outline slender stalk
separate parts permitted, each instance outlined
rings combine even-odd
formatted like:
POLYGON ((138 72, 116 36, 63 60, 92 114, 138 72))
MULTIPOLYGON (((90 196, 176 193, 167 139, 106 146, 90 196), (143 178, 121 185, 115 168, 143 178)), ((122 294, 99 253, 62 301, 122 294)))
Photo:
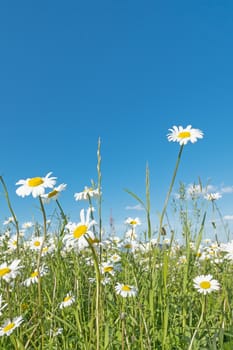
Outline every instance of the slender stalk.
POLYGON ((60 230, 60 235, 59 233, 60 238, 63 237, 65 226, 67 225, 68 221, 66 216, 57 198, 56 201, 56 202, 60 211, 63 222, 62 221, 62 226, 60 230))
POLYGON ((224 219, 220 210, 215 201, 213 201, 213 205, 217 211, 221 222, 222 224, 222 228, 223 226, 227 239, 228 242, 229 240, 229 229, 227 232, 226 222, 225 224, 224 219))
POLYGON ((204 296, 204 300, 202 300, 202 308, 200 318, 195 330, 192 337, 190 344, 188 348, 188 350, 191 350, 193 345, 193 343, 195 339, 196 335, 203 320, 205 310, 206 300, 206 296, 204 296))
POLYGON ((99 137, 98 143, 97 158, 97 165, 98 183, 98 194, 99 192, 98 201, 98 208, 99 226, 99 232, 100 250, 100 262, 101 260, 102 250, 101 246, 102 238, 102 204, 101 185, 102 181, 101 166, 101 159, 100 148, 101 142, 99 137))
POLYGON ((41 326, 41 336, 42 348, 43 350, 44 336, 43 318, 42 301, 42 291, 41 280, 40 269, 40 265, 42 254, 43 248, 47 235, 47 224, 46 213, 44 207, 43 202, 40 196, 39 195, 39 200, 42 213, 43 221, 43 235, 44 235, 43 239, 38 256, 37 261, 38 282, 38 316, 41 326))
POLYGON ((95 311, 96 331, 96 350, 99 350, 100 348, 100 332, 102 315, 101 308, 101 302, 100 304, 101 298, 101 277, 99 268, 99 264, 98 257, 94 248, 92 244, 88 238, 87 237, 87 241, 92 252, 94 263, 95 272, 96 276, 96 296, 95 311))
POLYGON ((16 229, 17 241, 17 256, 19 256, 19 235, 20 237, 19 226, 18 221, 14 212, 13 208, 12 208, 9 196, 6 184, 5 183, 2 176, 0 176, 0 180, 3 186, 4 191, 8 207, 10 211, 13 218, 16 229))
POLYGON ((162 212, 160 218, 159 226, 158 239, 158 243, 160 242, 161 230, 162 230, 164 215, 165 215, 168 203, 173 187, 176 177, 180 161, 182 153, 184 146, 185 145, 181 145, 180 148, 177 159, 173 175, 169 189, 166 196, 162 212))
POLYGON ((56 201, 56 202, 59 208, 62 218, 64 222, 64 226, 65 225, 68 223, 67 218, 57 198, 56 201))
POLYGON ((147 164, 146 171, 146 211, 147 217, 148 235, 148 239, 150 242, 152 234, 151 229, 150 211, 150 185, 149 172, 149 168, 147 164))

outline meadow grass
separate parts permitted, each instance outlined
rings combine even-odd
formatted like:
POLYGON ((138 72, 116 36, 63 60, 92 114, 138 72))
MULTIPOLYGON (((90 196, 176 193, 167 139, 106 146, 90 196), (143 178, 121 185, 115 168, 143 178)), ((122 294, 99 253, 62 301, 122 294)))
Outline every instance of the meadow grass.
MULTIPOLYGON (((233 294, 232 290, 233 256, 233 244, 219 241, 216 214, 220 218, 220 222, 229 241, 229 233, 216 203, 217 197, 212 194, 207 200, 201 195, 205 192, 200 182, 189 193, 184 184, 180 184, 179 195, 171 199, 172 214, 179 219, 179 232, 172 228, 166 211, 174 184, 183 146, 181 146, 172 179, 160 218, 157 232, 152 232, 151 224, 149 167, 146 168, 146 198, 145 202, 132 192, 127 190, 144 208, 147 227, 140 240, 140 219, 130 217, 126 222, 126 232, 103 234, 102 219, 101 157, 99 142, 97 162, 98 182, 84 191, 80 198, 86 199, 86 209, 81 211, 78 223, 70 223, 57 198, 58 190, 50 191, 51 196, 38 195, 42 221, 23 231, 11 204, 6 184, 2 177, 0 178, 11 217, 2 230, 0 240, 0 279, 1 287, 0 310, 0 349, 9 350, 37 349, 50 350, 54 349, 107 350, 149 349, 174 350, 201 350, 233 349, 233 294), (55 226, 47 221, 45 200, 54 196, 59 212, 55 226), (212 208, 212 231, 214 239, 204 240, 203 235, 206 227, 209 204, 212 208), (199 290, 194 284, 194 279, 198 277, 203 280, 199 284, 199 290), (94 203, 99 210, 92 210, 94 203), (183 238, 178 241, 177 236, 183 238)), ((40 178, 33 178, 33 185, 40 182, 40 178)))

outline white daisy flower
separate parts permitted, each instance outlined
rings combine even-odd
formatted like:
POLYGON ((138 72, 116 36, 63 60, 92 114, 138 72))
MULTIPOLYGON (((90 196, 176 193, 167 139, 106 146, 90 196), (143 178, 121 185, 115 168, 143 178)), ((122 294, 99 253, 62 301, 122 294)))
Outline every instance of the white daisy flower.
POLYGON ((86 214, 86 218, 85 216, 85 212, 83 208, 80 212, 80 221, 78 224, 70 222, 66 225, 66 229, 68 229, 69 233, 64 236, 64 241, 67 241, 68 245, 71 242, 77 244, 80 249, 81 249, 88 246, 88 242, 87 239, 95 240, 94 234, 91 230, 92 226, 96 224, 95 220, 91 219, 91 213, 92 209, 88 207, 86 214))
POLYGON ((204 196, 204 198, 208 200, 209 201, 214 201, 219 199, 223 196, 219 193, 218 192, 214 193, 209 193, 204 196))
POLYGON ((102 274, 109 274, 113 276, 114 276, 115 272, 114 270, 114 266, 113 263, 109 262, 103 262, 100 267, 100 270, 102 274))
POLYGON ((17 248, 17 236, 16 234, 14 235, 9 239, 7 243, 7 247, 8 247, 10 251, 16 250, 17 248))
POLYGON ((59 308, 62 309, 67 307, 71 305, 75 302, 75 297, 73 296, 72 295, 70 291, 64 298, 62 302, 60 303, 59 308))
POLYGON ((94 189, 91 187, 89 187, 85 186, 83 192, 75 193, 74 196, 76 201, 81 200, 87 200, 92 197, 95 198, 99 196, 100 195, 99 193, 99 189, 94 189))
POLYGON ((137 238, 137 236, 136 231, 134 227, 132 227, 132 228, 128 230, 125 234, 125 238, 127 239, 136 240, 137 238))
POLYGON ((44 241, 44 237, 40 236, 36 237, 35 237, 31 239, 32 240, 28 242, 29 248, 32 250, 36 251, 40 251, 42 245, 44 241))
POLYGON ((33 222, 25 222, 22 224, 22 228, 24 229, 28 229, 32 227, 33 226, 33 222))
POLYGON ((4 221, 3 224, 4 225, 9 225, 10 223, 14 223, 14 218, 12 217, 10 217, 4 221))
POLYGON ((0 336, 4 336, 5 335, 9 336, 14 330, 16 328, 20 326, 23 321, 23 320, 22 316, 17 317, 13 318, 13 320, 7 319, 4 323, 0 328, 0 336))
POLYGON ((125 223, 131 225, 129 226, 135 227, 142 224, 141 223, 141 222, 139 218, 137 217, 133 219, 134 218, 128 217, 125 221, 125 223))
POLYGON ((116 293, 122 296, 123 297, 133 297, 137 295, 137 291, 138 292, 136 287, 131 285, 118 283, 117 284, 115 287, 116 293))
POLYGON ((44 194, 45 190, 45 188, 53 188, 56 182, 56 177, 51 177, 49 176, 53 173, 51 172, 44 177, 40 177, 28 178, 25 180, 20 180, 15 184, 17 185, 21 185, 16 191, 17 195, 22 197, 29 196, 31 193, 34 198, 35 198, 44 194))
POLYGON ((40 273, 40 277, 41 277, 47 274, 48 272, 48 268, 44 265, 40 267, 39 271, 39 273, 37 269, 34 270, 27 279, 22 282, 23 285, 27 287, 28 287, 33 284, 38 283, 39 275, 40 273))
POLYGON ((117 254, 116 253, 111 256, 110 257, 110 261, 115 263, 120 261, 121 259, 121 257, 117 254))
POLYGON ((219 290, 220 288, 219 282, 217 280, 213 279, 213 276, 209 274, 207 275, 202 275, 198 276, 193 279, 194 284, 194 288, 196 288, 197 289, 199 293, 201 293, 205 295, 210 293, 213 291, 219 290))
POLYGON ((185 145, 190 141, 191 143, 195 143, 196 142, 198 138, 203 138, 203 133, 201 130, 192 128, 192 127, 193 126, 189 125, 185 128, 184 128, 181 126, 173 126, 173 128, 168 130, 171 132, 167 135, 168 139, 168 141, 178 142, 181 145, 185 145))
POLYGON ((226 243, 221 243, 220 245, 220 249, 222 252, 226 252, 227 254, 225 255, 225 259, 232 260, 233 260, 233 241, 226 243))
POLYGON ((201 195, 202 191, 202 189, 200 185, 198 184, 199 185, 193 184, 192 184, 188 186, 186 192, 187 190, 187 194, 192 197, 199 197, 197 196, 201 195))
POLYGON ((183 256, 180 256, 178 260, 178 264, 186 264, 187 262, 187 257, 185 255, 181 255, 183 256))
POLYGON ((18 266, 20 262, 20 260, 19 259, 15 259, 11 264, 7 264, 5 261, 4 263, 0 265, 0 278, 4 279, 6 282, 10 282, 11 279, 15 279, 19 272, 18 270, 21 268, 22 268, 22 266, 18 266))
POLYGON ((48 203, 52 200, 56 200, 59 196, 61 192, 65 190, 67 185, 65 184, 61 184, 58 186, 53 188, 53 190, 46 194, 41 195, 41 197, 44 203, 48 203))
POLYGON ((123 241, 120 244, 120 249, 125 252, 135 252, 135 250, 137 250, 139 245, 137 241, 129 239, 127 239, 123 241))
POLYGON ((49 334, 51 337, 55 337, 63 333, 63 328, 57 328, 55 329, 50 329, 49 334))

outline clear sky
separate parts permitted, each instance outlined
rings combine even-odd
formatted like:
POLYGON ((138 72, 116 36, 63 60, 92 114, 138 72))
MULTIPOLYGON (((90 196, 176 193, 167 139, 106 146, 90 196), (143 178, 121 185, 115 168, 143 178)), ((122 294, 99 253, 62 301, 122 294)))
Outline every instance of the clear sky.
MULTIPOLYGON (((30 198, 19 198, 15 193, 17 180, 44 175, 51 171, 58 179, 56 184, 67 183, 67 189, 60 198, 60 202, 73 221, 78 221, 80 207, 86 207, 86 203, 77 203, 74 199, 74 193, 79 192, 93 180, 97 181, 96 156, 98 137, 101 140, 103 199, 103 216, 108 224, 111 209, 117 227, 129 216, 144 218, 143 212, 131 209, 138 203, 123 190, 128 189, 145 199, 145 170, 147 162, 150 168, 152 213, 153 219, 157 220, 157 212, 161 212, 164 199, 169 186, 179 148, 178 144, 168 142, 166 136, 172 125, 192 126, 204 131, 204 138, 196 143, 185 146, 175 186, 181 181, 187 184, 197 181, 199 176, 205 185, 209 180, 216 190, 226 192, 219 203, 223 215, 233 215, 233 169, 232 160, 233 140, 232 136, 233 114, 233 1, 198 0, 194 1, 151 1, 126 0, 82 1, 43 1, 1 1, 0 8, 0 103, 1 135, 0 139, 1 157, 0 169, 9 190, 13 206, 20 220, 30 221, 38 210, 38 201, 30 198)), ((0 199, 0 219, 4 220, 9 214, 3 195, 0 199)), ((52 211, 53 203, 47 210, 52 211)))

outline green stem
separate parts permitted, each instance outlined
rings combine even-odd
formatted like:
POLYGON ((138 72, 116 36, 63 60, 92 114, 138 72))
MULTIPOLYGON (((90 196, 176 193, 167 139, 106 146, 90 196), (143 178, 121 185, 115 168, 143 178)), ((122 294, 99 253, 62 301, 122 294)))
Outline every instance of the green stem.
POLYGON ((204 300, 202 300, 202 308, 200 318, 196 328, 193 334, 190 344, 188 348, 188 350, 191 350, 193 345, 194 340, 201 324, 203 320, 205 308, 206 300, 206 296, 204 296, 204 300))
POLYGON ((66 216, 57 198, 56 201, 56 202, 59 208, 63 222, 62 225, 59 236, 61 237, 59 238, 63 237, 64 232, 65 228, 66 224, 67 226, 68 221, 66 216))
POLYGON ((57 198, 56 201, 56 202, 59 208, 62 218, 64 222, 64 226, 65 225, 68 223, 67 218, 57 198))
POLYGON ((19 238, 20 234, 18 221, 15 214, 10 201, 8 192, 7 187, 4 180, 2 176, 0 176, 0 180, 3 186, 4 191, 8 207, 10 211, 13 218, 16 229, 17 239, 17 256, 19 256, 19 238))
POLYGON ((92 244, 88 238, 86 238, 87 241, 92 252, 94 264, 95 271, 96 277, 96 296, 95 311, 96 331, 96 350, 99 350, 100 348, 100 332, 102 315, 101 300, 101 276, 100 272, 99 265, 98 257, 94 248, 92 244))
POLYGON ((147 219, 148 235, 148 239, 150 242, 152 234, 151 229, 150 211, 150 185, 149 168, 147 164, 146 169, 146 209, 147 219))
POLYGON ((43 349, 44 337, 43 317, 43 313, 42 296, 42 289, 41 280, 40 269, 40 265, 42 254, 43 248, 47 235, 47 224, 46 213, 44 207, 43 202, 40 196, 39 195, 39 200, 43 218, 43 229, 44 235, 43 239, 38 256, 37 262, 38 282, 38 318, 41 325, 41 337, 42 347, 43 349))
POLYGON ((99 233, 100 251, 100 263, 102 259, 102 244, 101 246, 102 238, 102 204, 101 185, 102 181, 101 168, 101 157, 100 148, 101 142, 99 137, 98 143, 97 158, 97 164, 98 182, 98 209, 99 227, 99 233))
POLYGON ((168 203, 173 187, 177 173, 181 157, 184 145, 181 145, 180 148, 176 163, 175 168, 171 182, 169 189, 166 196, 163 208, 162 213, 160 217, 159 227, 158 238, 158 243, 160 242, 161 230, 162 230, 164 215, 165 215, 168 203))

